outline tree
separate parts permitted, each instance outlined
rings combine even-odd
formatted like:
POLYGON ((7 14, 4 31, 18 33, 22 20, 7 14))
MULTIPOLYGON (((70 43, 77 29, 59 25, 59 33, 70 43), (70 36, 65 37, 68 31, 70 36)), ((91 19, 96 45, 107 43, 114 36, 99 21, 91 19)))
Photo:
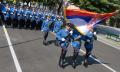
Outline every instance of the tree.
MULTIPOLYGON (((101 13, 105 13, 114 12, 116 10, 120 10, 120 1, 118 0, 70 0, 70 2, 71 2, 78 6, 82 9, 84 9, 90 11, 101 13)), ((114 15, 111 19, 110 17, 109 24, 110 26, 119 27, 120 27, 120 21, 119 23, 120 17, 120 11, 115 17, 114 15)))

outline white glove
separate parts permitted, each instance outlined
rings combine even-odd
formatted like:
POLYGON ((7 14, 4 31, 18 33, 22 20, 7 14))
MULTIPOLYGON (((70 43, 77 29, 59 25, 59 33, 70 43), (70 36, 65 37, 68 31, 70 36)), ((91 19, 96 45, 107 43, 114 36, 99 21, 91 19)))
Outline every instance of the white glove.
POLYGON ((6 14, 6 12, 2 12, 5 14, 6 14))
POLYGON ((63 39, 62 37, 62 41, 65 41, 64 37, 63 39))
POLYGON ((7 9, 10 10, 10 8, 7 9))
POLYGON ((12 12, 11 14, 13 14, 12 12))
POLYGON ((72 42, 70 44, 72 47, 72 42))
POLYGON ((17 11, 17 9, 14 10, 17 11))
POLYGON ((70 31, 71 36, 73 33, 73 31, 70 31))
POLYGON ((31 14, 30 17, 32 17, 31 14))
POLYGON ((94 35, 96 35, 96 32, 94 32, 94 35))
POLYGON ((38 18, 38 16, 35 17, 38 18))
POLYGON ((41 30, 42 32, 44 31, 42 30, 41 30))
POLYGON ((87 42, 90 42, 89 38, 88 40, 87 38, 87 42))

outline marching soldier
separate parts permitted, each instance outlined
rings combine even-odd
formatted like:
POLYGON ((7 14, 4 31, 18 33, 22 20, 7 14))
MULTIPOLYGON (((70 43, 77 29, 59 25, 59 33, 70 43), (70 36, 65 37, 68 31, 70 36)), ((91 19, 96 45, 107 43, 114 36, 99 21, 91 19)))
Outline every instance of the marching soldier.
POLYGON ((17 24, 19 25, 17 25, 20 30, 22 23, 22 13, 23 11, 21 7, 17 10, 17 24))
POLYGON ((72 34, 71 32, 72 36, 72 40, 71 44, 74 50, 72 60, 72 64, 73 68, 76 68, 76 60, 78 56, 81 45, 82 36, 77 30, 73 30, 72 34))
POLYGON ((28 14, 28 8, 27 8, 23 10, 23 22, 24 20, 23 25, 24 23, 23 27, 26 28, 27 28, 27 24, 28 14))
POLYGON ((46 21, 45 19, 42 24, 41 31, 45 32, 44 33, 44 37, 43 44, 46 45, 47 44, 46 40, 48 36, 48 34, 50 30, 49 25, 50 27, 51 21, 50 20, 50 16, 46 15, 47 19, 46 17, 46 21))
POLYGON ((35 27, 36 22, 35 21, 35 11, 33 7, 33 10, 31 12, 31 17, 30 15, 31 19, 30 29, 34 29, 35 27))
POLYGON ((53 31, 54 32, 56 33, 57 32, 60 30, 63 24, 62 20, 61 22, 61 17, 59 16, 57 16, 57 19, 55 21, 53 31))
POLYGON ((59 66, 62 67, 64 66, 65 57, 67 52, 67 49, 69 44, 70 38, 69 39, 71 29, 71 25, 72 24, 68 23, 66 24, 66 28, 59 30, 56 34, 56 36, 59 42, 59 44, 61 48, 61 53, 59 61, 59 66))
POLYGON ((39 23, 40 19, 39 11, 36 11, 35 18, 35 28, 36 30, 40 29, 39 23))
POLYGON ((10 12, 10 23, 13 28, 13 23, 14 19, 13 21, 14 17, 14 14, 15 6, 11 6, 10 9, 9 14, 10 12))
POLYGON ((88 59, 91 54, 91 53, 93 49, 93 41, 96 40, 97 40, 96 33, 95 31, 94 33, 92 29, 87 35, 83 36, 83 38, 82 38, 85 42, 84 46, 86 50, 86 52, 84 62, 84 66, 86 66, 87 68, 88 64, 88 59))
POLYGON ((17 20, 18 22, 17 17, 17 9, 18 8, 14 7, 13 18, 13 23, 12 27, 14 28, 18 27, 17 20))
POLYGON ((27 17, 26 15, 27 19, 27 22, 25 28, 27 28, 25 29, 30 28, 31 20, 31 12, 29 8, 27 7, 26 11, 27 9, 27 17))

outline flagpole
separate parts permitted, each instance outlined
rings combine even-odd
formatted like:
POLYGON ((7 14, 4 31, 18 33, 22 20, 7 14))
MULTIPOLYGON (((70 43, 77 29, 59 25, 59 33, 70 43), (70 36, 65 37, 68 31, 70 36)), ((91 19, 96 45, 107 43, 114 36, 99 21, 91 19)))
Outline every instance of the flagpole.
POLYGON ((66 17, 66 9, 67 9, 65 5, 65 2, 69 1, 67 0, 63 0, 63 15, 66 22, 70 22, 66 17))

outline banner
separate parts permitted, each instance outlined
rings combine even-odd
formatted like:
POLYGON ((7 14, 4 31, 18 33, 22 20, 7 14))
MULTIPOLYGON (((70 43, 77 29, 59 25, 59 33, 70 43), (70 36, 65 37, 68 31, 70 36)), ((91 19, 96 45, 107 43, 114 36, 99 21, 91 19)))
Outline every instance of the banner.
POLYGON ((102 23, 102 21, 107 19, 114 15, 116 12, 109 13, 99 14, 101 13, 91 12, 86 10, 80 9, 81 8, 74 6, 76 5, 71 5, 68 3, 64 3, 66 4, 66 8, 64 8, 64 14, 66 18, 66 20, 75 25, 76 29, 82 34, 85 35, 98 24, 100 24, 101 21, 102 23))

